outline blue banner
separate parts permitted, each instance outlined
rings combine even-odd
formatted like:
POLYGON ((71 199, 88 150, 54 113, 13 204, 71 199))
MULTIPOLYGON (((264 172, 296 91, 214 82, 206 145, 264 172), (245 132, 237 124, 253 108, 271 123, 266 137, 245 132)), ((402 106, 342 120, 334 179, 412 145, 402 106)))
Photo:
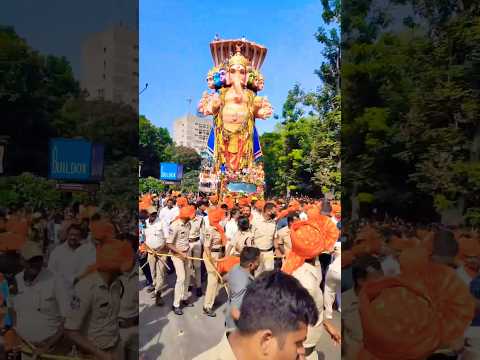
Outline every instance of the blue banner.
POLYGON ((160 180, 173 181, 180 181, 183 177, 183 165, 175 163, 160 163, 160 180))
POLYGON ((50 140, 50 150, 49 173, 49 177, 53 179, 88 181, 91 175, 92 145, 89 141, 81 139, 66 139, 56 138, 50 140))

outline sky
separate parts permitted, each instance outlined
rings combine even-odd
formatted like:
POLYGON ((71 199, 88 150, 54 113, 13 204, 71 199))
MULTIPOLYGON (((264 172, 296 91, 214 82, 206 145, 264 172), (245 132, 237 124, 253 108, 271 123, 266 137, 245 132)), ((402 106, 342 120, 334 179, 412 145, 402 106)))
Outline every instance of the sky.
POLYGON ((126 26, 133 28, 137 27, 137 0, 88 0, 76 1, 54 0, 16 0, 3 3, 0 13, 0 25, 6 25, 13 26, 18 35, 26 40, 29 46, 43 54, 65 56, 71 64, 75 77, 79 80, 81 69, 81 46, 83 41, 92 33, 103 31, 112 24, 121 22, 126 26))
MULTIPOLYGON (((207 71, 213 66, 209 45, 217 32, 222 39, 245 37, 268 48, 268 52, 261 70, 265 77, 265 88, 259 95, 266 95, 273 105, 274 113, 281 116, 282 108, 288 92, 298 81, 304 90, 315 90, 320 84, 320 79, 313 72, 321 65, 321 46, 313 36, 322 23, 322 9, 320 0, 287 0, 283 1, 265 0, 261 1, 245 0, 241 1, 185 0, 140 0, 140 90, 148 83, 148 87, 140 96, 140 114, 144 115, 157 126, 166 127, 171 133, 173 121, 189 112, 195 114, 197 104, 203 92, 207 90, 205 79, 207 71), (192 99, 191 106, 186 100, 192 99)), ((257 127, 260 133, 273 130, 276 121, 273 117, 266 120, 257 120, 257 127)))

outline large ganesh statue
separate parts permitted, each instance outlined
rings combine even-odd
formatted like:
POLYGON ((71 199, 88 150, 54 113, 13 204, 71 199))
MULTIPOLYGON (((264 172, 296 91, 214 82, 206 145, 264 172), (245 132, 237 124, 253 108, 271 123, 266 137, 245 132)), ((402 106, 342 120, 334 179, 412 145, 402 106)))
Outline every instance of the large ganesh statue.
POLYGON ((258 134, 255 125, 256 119, 268 119, 273 113, 272 107, 266 97, 259 96, 258 92, 262 91, 264 86, 264 77, 259 71, 268 50, 260 45, 243 39, 241 40, 214 40, 210 45, 214 66, 207 74, 207 85, 211 92, 205 91, 198 105, 198 112, 204 116, 213 116, 213 125, 208 142, 208 150, 213 155, 214 163, 212 172, 219 174, 221 179, 218 191, 223 195, 233 190, 228 190, 228 183, 241 183, 255 185, 255 191, 249 191, 263 197, 264 183, 263 165, 258 161, 262 155, 258 134))

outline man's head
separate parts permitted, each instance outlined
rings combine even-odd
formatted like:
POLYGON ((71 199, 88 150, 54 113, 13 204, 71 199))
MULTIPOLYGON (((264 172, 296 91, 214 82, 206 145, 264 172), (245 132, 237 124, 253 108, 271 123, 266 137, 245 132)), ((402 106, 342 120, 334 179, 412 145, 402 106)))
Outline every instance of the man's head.
POLYGON ((174 205, 174 200, 172 198, 168 198, 166 204, 169 209, 172 209, 174 205))
POLYGON ((287 223, 289 228, 290 228, 292 224, 300 219, 299 217, 299 213, 297 212, 290 212, 287 217, 287 223))
POLYGON ((152 223, 156 220, 157 216, 157 211, 153 211, 149 213, 149 215, 148 219, 150 223, 152 223))
POLYGON ((307 326, 316 324, 319 318, 318 311, 314 300, 305 288, 295 278, 280 271, 268 271, 263 273, 248 286, 240 310, 240 314, 236 322, 239 334, 247 340, 253 358, 273 360, 295 360, 306 353, 303 344, 307 334, 307 326))
POLYGON ((352 265, 352 275, 355 287, 358 292, 362 287, 364 283, 369 281, 378 279, 384 276, 383 269, 382 271, 381 265, 378 259, 370 255, 365 255, 356 259, 352 265))
POLYGON ((208 209, 208 205, 209 205, 208 201, 204 200, 200 200, 197 204, 197 208, 203 212, 204 212, 208 209))
POLYGON ((24 279, 28 282, 32 282, 40 273, 43 267, 43 262, 44 258, 42 252, 36 243, 27 243, 22 250, 22 263, 24 267, 24 279))
POLYGON ((251 207, 248 205, 244 205, 246 206, 242 206, 240 210, 242 215, 247 217, 248 218, 250 217, 251 213, 251 207))
POLYGON ((250 227, 250 222, 248 217, 241 215, 238 219, 237 223, 240 231, 247 231, 250 227))
POLYGON ((81 243, 83 236, 83 230, 81 226, 77 224, 73 224, 68 227, 67 232, 67 243, 69 247, 73 249, 77 249, 81 244, 81 243))
POLYGON ((260 263, 259 260, 260 255, 260 251, 258 248, 254 247, 244 247, 241 252, 240 255, 240 266, 245 269, 249 269, 248 270, 253 276, 254 272, 258 269, 260 263))
POLYGON ((230 210, 230 215, 232 219, 237 220, 238 220, 238 219, 240 215, 240 210, 238 208, 234 208, 230 210))
POLYGON ((265 218, 266 219, 275 219, 276 215, 276 207, 274 203, 268 202, 267 202, 264 207, 263 210, 263 215, 265 218))

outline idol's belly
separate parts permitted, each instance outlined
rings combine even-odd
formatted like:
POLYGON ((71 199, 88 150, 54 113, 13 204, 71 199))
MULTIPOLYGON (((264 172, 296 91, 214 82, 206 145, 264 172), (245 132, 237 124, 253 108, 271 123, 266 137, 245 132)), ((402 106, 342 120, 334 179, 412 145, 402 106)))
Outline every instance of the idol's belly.
POLYGON ((230 104, 226 103, 222 111, 222 117, 225 128, 230 131, 235 132, 239 130, 246 125, 248 118, 248 110, 246 104, 230 104))

